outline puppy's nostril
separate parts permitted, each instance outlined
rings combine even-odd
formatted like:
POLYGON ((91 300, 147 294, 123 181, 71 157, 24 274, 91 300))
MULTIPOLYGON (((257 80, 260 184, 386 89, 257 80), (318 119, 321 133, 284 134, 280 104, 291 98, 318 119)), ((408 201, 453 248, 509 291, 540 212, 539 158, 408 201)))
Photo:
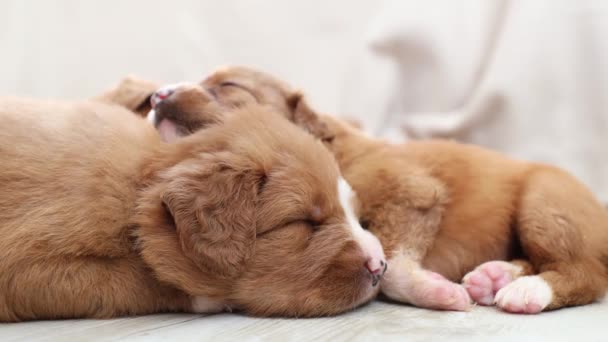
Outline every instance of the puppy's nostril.
POLYGON ((174 89, 164 88, 165 89, 160 89, 153 94, 150 98, 151 105, 154 109, 158 104, 159 103, 174 93, 174 89))

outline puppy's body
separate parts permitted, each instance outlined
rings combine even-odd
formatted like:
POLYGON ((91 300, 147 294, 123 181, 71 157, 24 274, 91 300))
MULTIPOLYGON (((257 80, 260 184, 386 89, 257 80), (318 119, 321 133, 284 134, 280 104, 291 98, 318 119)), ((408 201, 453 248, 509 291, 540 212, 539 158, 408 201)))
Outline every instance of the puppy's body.
POLYGON ((468 307, 468 295, 459 285, 448 283, 429 271, 435 272, 453 281, 460 281, 469 272, 473 272, 463 280, 471 297, 486 305, 494 302, 507 311, 534 313, 542 310, 589 303, 603 296, 608 285, 608 213, 586 188, 566 172, 550 166, 512 160, 500 154, 477 147, 450 142, 431 141, 392 145, 368 137, 337 119, 325 117, 324 122, 333 136, 327 145, 334 153, 345 177, 362 197, 361 218, 382 242, 391 265, 382 286, 383 292, 391 298, 429 307, 462 310, 468 307), (513 260, 512 263, 491 263, 473 271, 477 266, 493 260, 513 260))
POLYGON ((0 321, 11 321, 40 318, 107 317, 124 314, 138 314, 162 311, 191 311, 190 298, 182 292, 158 282, 138 255, 133 245, 133 232, 129 222, 135 211, 137 184, 145 158, 161 143, 153 128, 140 124, 141 119, 121 112, 115 106, 90 103, 72 104, 14 100, 2 100, 0 104, 0 114, 5 128, 0 131, 0 153, 3 163, 0 179, 2 194, 0 198, 0 252, 0 321))
MULTIPOLYGON (((400 234, 379 223, 394 215, 378 208, 398 205, 410 221, 421 215, 425 220, 436 214, 441 221, 437 228, 437 234, 431 244, 425 243, 423 265, 457 282, 475 266, 487 260, 506 260, 522 256, 521 247, 514 238, 521 238, 518 227, 536 219, 547 219, 544 225, 556 224, 565 228, 571 224, 571 231, 554 230, 560 235, 545 238, 548 243, 563 244, 574 251, 584 250, 597 260, 608 257, 608 214, 581 184, 565 172, 549 166, 517 161, 475 146, 441 141, 410 142, 401 146, 379 144, 363 155, 359 154, 363 141, 352 143, 352 151, 340 155, 345 177, 350 180, 355 188, 366 194, 367 210, 362 212, 379 235, 400 234)), ((423 243, 416 239, 426 233, 422 231, 406 238, 385 239, 385 249, 393 255, 405 243, 415 246, 423 243)))
POLYGON ((206 88, 222 87, 226 82, 239 84, 240 94, 225 94, 223 101, 240 103, 243 91, 256 95, 254 101, 273 104, 283 115, 323 140, 335 156, 346 179, 360 196, 362 221, 379 237, 389 258, 390 267, 382 284, 382 291, 392 299, 430 308, 464 310, 469 308, 470 297, 480 304, 491 305, 495 303, 506 311, 531 313, 568 306, 590 303, 604 294, 608 281, 608 213, 585 187, 565 172, 550 166, 512 160, 500 154, 477 147, 447 142, 412 142, 402 145, 390 145, 367 136, 353 127, 334 118, 317 116, 301 99, 300 95, 272 76, 244 68, 236 67, 221 70, 201 83, 206 88), (463 279, 464 287, 451 282, 463 279), (258 84, 264 92, 256 91, 258 84))
POLYGON ((197 312, 216 312, 228 307, 258 315, 314 316, 338 313, 370 300, 378 290, 365 267, 372 256, 358 241, 346 219, 338 188, 340 176, 334 160, 319 143, 287 122, 277 122, 275 114, 265 112, 255 106, 237 111, 225 122, 171 144, 161 143, 157 132, 144 120, 117 106, 93 102, 67 103, 1 99, 0 116, 4 126, 0 133, 0 155, 3 165, 0 174, 0 321, 86 317, 97 318, 170 311, 197 312), (311 212, 323 214, 313 228, 309 220, 311 212))

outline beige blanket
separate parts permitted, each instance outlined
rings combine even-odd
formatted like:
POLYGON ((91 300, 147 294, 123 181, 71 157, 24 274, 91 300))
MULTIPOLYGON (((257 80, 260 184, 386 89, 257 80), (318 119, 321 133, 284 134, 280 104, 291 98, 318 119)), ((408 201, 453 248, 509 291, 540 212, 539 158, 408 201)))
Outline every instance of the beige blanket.
POLYGON ((499 0, 430 1, 396 0, 386 2, 368 29, 369 46, 377 55, 378 60, 371 59, 362 70, 368 70, 372 63, 380 64, 380 58, 388 59, 394 69, 380 72, 393 76, 382 76, 375 72, 360 77, 360 83, 376 83, 383 79, 392 84, 386 92, 376 95, 375 108, 352 96, 350 112, 363 119, 375 133, 399 140, 404 132, 413 137, 446 137, 487 146, 521 158, 558 165, 572 172, 587 184, 601 198, 608 201, 608 70, 608 1, 537 0, 533 1, 499 0))

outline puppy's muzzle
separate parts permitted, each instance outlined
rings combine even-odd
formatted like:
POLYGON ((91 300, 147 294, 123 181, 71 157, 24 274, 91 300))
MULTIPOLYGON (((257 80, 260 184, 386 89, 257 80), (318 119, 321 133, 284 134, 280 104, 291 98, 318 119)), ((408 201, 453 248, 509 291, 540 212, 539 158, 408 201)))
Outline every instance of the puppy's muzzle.
POLYGON ((372 278, 372 286, 376 286, 381 278, 386 272, 388 268, 388 263, 384 260, 381 259, 376 261, 373 257, 366 262, 365 266, 372 278))
POLYGON ((175 92, 176 86, 167 86, 157 90, 150 98, 150 103, 152 108, 154 108, 161 102, 169 97, 175 92))

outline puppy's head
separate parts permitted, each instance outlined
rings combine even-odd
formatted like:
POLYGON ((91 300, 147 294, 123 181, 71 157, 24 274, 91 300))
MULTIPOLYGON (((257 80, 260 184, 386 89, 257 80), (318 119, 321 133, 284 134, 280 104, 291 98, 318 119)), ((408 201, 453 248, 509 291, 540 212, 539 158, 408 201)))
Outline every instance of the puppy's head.
POLYGON ((224 67, 213 73, 201 83, 201 87, 214 91, 218 101, 235 106, 242 106, 252 102, 268 106, 281 115, 320 139, 334 154, 339 161, 344 157, 348 157, 354 153, 353 148, 361 147, 361 137, 366 137, 358 122, 350 120, 343 120, 330 116, 316 113, 309 104, 301 92, 295 90, 287 84, 267 73, 244 67, 224 67))
POLYGON ((245 67, 226 67, 218 70, 198 84, 190 84, 184 83, 165 86, 150 95, 152 110, 148 115, 148 120, 158 128, 164 141, 173 141, 178 137, 187 135, 209 125, 221 121, 217 114, 230 112, 225 109, 237 108, 251 104, 265 105, 282 114, 292 112, 288 99, 294 92, 287 84, 267 74, 245 67))
MULTIPOLYGON (((375 237, 362 229, 355 217, 356 206, 354 193, 341 177, 335 160, 320 142, 266 107, 254 104, 231 110, 230 114, 215 117, 214 106, 219 106, 201 90, 209 106, 197 107, 218 121, 188 136, 184 133, 177 134, 173 144, 164 145, 165 150, 150 168, 163 171, 152 176, 145 192, 138 217, 142 255, 161 280, 171 283, 192 295, 203 295, 254 315, 313 316, 334 314, 348 310, 371 299, 378 291, 378 282, 386 267, 381 246, 375 237)), ((175 97, 171 106, 191 110, 189 105, 175 97)), ((164 108, 159 105, 165 98, 154 104, 156 109, 164 108)))
POLYGON ((220 120, 216 113, 223 115, 230 111, 219 110, 218 106, 224 108, 236 108, 253 104, 268 106, 272 110, 298 125, 322 140, 336 153, 344 139, 352 134, 359 135, 363 134, 358 123, 317 114, 308 104, 301 92, 295 90, 287 84, 269 74, 246 67, 234 66, 219 69, 198 84, 179 84, 160 88, 152 98, 152 104, 154 109, 147 118, 163 133, 168 126, 183 136, 220 120), (213 101, 216 105, 212 110, 208 109, 213 101))

